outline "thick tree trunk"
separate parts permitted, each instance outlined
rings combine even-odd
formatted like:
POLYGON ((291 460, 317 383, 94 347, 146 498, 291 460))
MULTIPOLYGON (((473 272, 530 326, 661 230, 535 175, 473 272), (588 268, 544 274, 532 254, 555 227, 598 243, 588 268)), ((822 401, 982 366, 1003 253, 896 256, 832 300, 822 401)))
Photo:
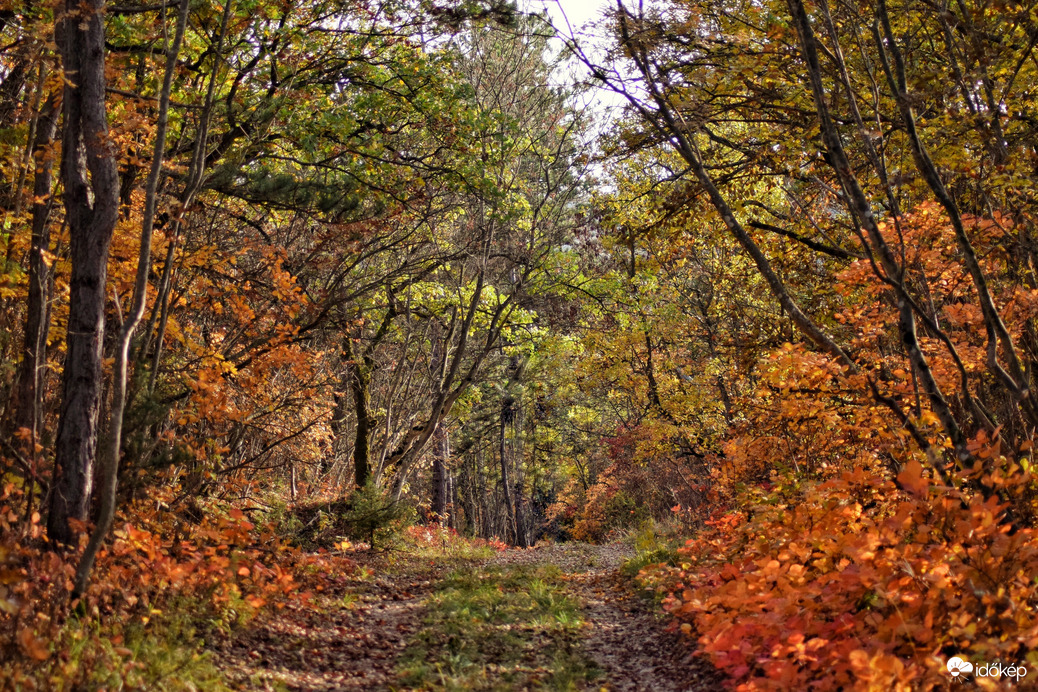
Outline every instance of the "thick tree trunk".
POLYGON ((85 592, 93 565, 101 545, 106 538, 114 519, 123 426, 127 401, 129 352, 134 333, 146 310, 148 278, 151 267, 151 248, 165 145, 168 126, 169 102, 177 54, 186 28, 189 0, 181 0, 176 33, 172 46, 166 45, 167 59, 159 106, 159 111, 150 170, 146 186, 145 201, 132 303, 120 326, 114 362, 110 421, 105 451, 101 458, 98 520, 77 568, 73 596, 79 596, 85 592))
POLYGON ((64 97, 65 125, 61 173, 64 185, 64 200, 70 236, 71 277, 66 359, 63 375, 63 396, 56 443, 55 474, 48 519, 48 536, 58 542, 68 544, 76 540, 70 519, 86 520, 98 440, 98 421, 103 379, 102 343, 105 323, 104 313, 107 259, 118 212, 118 174, 115 148, 109 140, 105 104, 103 0, 68 0, 56 24, 56 38, 61 54, 65 78, 64 97))

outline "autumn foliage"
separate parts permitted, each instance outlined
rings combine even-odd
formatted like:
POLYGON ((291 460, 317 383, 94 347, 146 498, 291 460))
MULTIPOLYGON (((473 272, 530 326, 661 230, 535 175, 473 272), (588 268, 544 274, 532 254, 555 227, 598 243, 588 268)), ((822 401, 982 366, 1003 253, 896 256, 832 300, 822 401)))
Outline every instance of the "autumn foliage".
MULTIPOLYGON (((284 545, 272 526, 257 527, 237 507, 207 506, 200 517, 177 517, 161 510, 175 498, 167 491, 125 509, 125 521, 115 529, 113 542, 99 555, 97 580, 74 605, 73 618, 66 619, 75 565, 74 557, 50 550, 42 542, 38 514, 32 517, 20 542, 3 544, 3 598, 5 646, 9 654, 8 681, 18 689, 52 689, 58 687, 123 685, 150 686, 161 683, 163 672, 152 668, 147 649, 175 635, 187 646, 196 635, 217 639, 250 620, 261 608, 283 608, 287 603, 305 604, 314 587, 306 575, 322 572, 347 574, 356 564, 348 558, 327 553, 317 555, 284 545), (106 637, 100 640, 78 624, 79 618, 105 621, 106 637)), ((22 522, 15 509, 20 503, 19 493, 8 484, 2 503, 5 536, 17 535, 22 522)), ((186 656, 198 656, 188 647, 186 656)))
MULTIPOLYGON (((664 596, 663 605, 685 631, 696 633, 700 646, 740 689, 840 688, 881 689, 932 689, 947 685, 946 659, 964 652, 984 661, 1017 662, 1035 668, 1038 625, 1032 605, 1038 597, 1036 536, 1030 525, 1036 498, 1029 440, 1008 449, 998 431, 979 430, 968 444, 976 463, 965 471, 946 465, 948 485, 925 469, 932 462, 911 447, 904 430, 891 421, 888 409, 863 396, 860 380, 827 358, 787 344, 767 358, 755 400, 769 405, 732 432, 714 476, 717 491, 728 499, 678 553, 676 564, 647 567, 640 579, 664 596)), ((924 207, 910 218, 914 266, 933 281, 934 298, 946 307, 947 330, 969 371, 982 369, 985 353, 967 291, 949 267, 948 234, 939 213, 924 207)), ((839 318, 861 346, 881 340, 896 320, 892 307, 874 308, 859 296, 884 290, 859 260, 841 273, 837 293, 849 299, 839 318)), ((883 387, 907 400, 912 398, 912 377, 887 359, 876 357, 874 369, 887 372, 883 387)), ((1014 330, 1034 317, 1032 292, 1018 287, 1003 299, 1014 330)), ((974 228, 990 269, 999 272, 997 244, 1004 228, 994 221, 977 221, 974 228)), ((951 390, 958 374, 946 359, 935 359, 934 367, 951 390)), ((937 436, 935 418, 924 410, 917 425, 937 436)), ((998 687, 993 680, 978 679, 980 686, 998 687)))
POLYGON ((550 540, 610 541, 632 533, 655 538, 640 579, 735 689, 938 689, 948 683, 950 656, 1038 667, 1035 436, 1038 425, 1038 187, 1038 12, 1022 3, 792 0, 668 0, 610 5, 595 27, 603 52, 525 8, 493 1, 114 3, 67 0, 56 4, 9 3, 0 9, 0 640, 6 683, 20 689, 162 686, 171 666, 219 679, 201 652, 261 614, 307 606, 309 594, 355 568, 356 551, 495 551, 550 540), (625 104, 609 122, 595 123, 605 99, 581 106, 592 87, 625 104))
POLYGON ((817 686, 821 688, 916 689, 942 688, 947 682, 946 659, 966 650, 982 660, 1014 661, 1033 666, 1038 624, 1031 608, 1018 605, 1032 603, 1037 595, 1033 577, 1037 558, 1032 529, 1013 530, 1002 522, 999 503, 975 495, 965 507, 957 489, 936 486, 921 477, 919 462, 911 462, 898 478, 905 491, 868 468, 844 472, 839 478, 805 488, 792 504, 777 500, 752 512, 719 513, 702 534, 680 550, 679 566, 652 568, 643 573, 644 582, 667 593, 663 605, 684 627, 693 626, 703 650, 743 689, 784 689, 817 686))

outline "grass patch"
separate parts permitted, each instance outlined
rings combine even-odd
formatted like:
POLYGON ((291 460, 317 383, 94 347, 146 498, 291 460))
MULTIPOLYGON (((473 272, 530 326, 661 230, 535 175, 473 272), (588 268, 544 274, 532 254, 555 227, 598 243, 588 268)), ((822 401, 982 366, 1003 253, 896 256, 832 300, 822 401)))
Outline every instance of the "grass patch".
POLYGON ((637 531, 633 532, 629 538, 636 552, 635 556, 625 562, 621 568, 621 574, 630 579, 635 579, 641 570, 647 566, 662 563, 674 566, 679 556, 677 551, 684 543, 678 536, 653 522, 648 520, 637 531))
POLYGON ((674 566, 678 557, 677 549, 663 547, 644 552, 639 553, 630 559, 624 562, 621 568, 621 573, 625 576, 632 579, 636 577, 642 569, 650 565, 662 563, 669 565, 674 566))
POLYGON ((560 690, 580 689, 601 674, 582 651, 579 634, 583 621, 578 604, 564 593, 561 572, 553 565, 470 568, 451 573, 444 581, 441 590, 426 600, 423 627, 402 657, 398 668, 400 688, 428 690, 511 690, 529 688, 560 690))
MULTIPOLYGON (((191 624, 183 620, 171 618, 165 622, 156 623, 160 626, 150 630, 140 627, 127 628, 126 641, 136 663, 141 688, 177 690, 228 690, 222 675, 213 661, 211 653, 204 650, 204 642, 191 624)), ((124 682, 129 686, 135 686, 134 677, 131 673, 124 682)))
POLYGON ((504 545, 462 536, 454 530, 431 524, 411 526, 406 529, 400 548, 408 557, 423 560, 435 560, 442 564, 447 564, 458 569, 463 569, 463 563, 490 560, 504 545))

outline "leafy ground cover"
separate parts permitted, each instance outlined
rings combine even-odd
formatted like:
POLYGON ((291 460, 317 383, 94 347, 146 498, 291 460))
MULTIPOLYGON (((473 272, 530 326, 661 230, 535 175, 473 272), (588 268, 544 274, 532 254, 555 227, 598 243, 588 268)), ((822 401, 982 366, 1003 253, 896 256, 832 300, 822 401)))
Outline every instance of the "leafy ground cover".
POLYGON ((210 652, 231 688, 270 690, 470 690, 544 689, 549 690, 665 690, 714 689, 720 683, 717 674, 677 631, 668 631, 650 603, 638 596, 618 570, 634 552, 627 546, 571 543, 516 550, 466 541, 445 530, 415 528, 399 550, 382 553, 353 552, 356 568, 344 574, 301 576, 301 586, 314 594, 308 604, 291 604, 276 612, 263 613, 210 652))
POLYGON ((71 599, 69 583, 75 557, 53 552, 38 537, 4 547, 3 602, 12 612, 2 689, 319 690, 584 689, 637 690, 713 689, 717 676, 677 630, 668 632, 654 604, 633 594, 630 567, 623 576, 620 569, 635 553, 631 545, 566 543, 509 550, 502 542, 463 538, 452 530, 416 525, 398 531, 384 549, 373 549, 330 530, 312 536, 305 547, 287 545, 280 537, 299 523, 281 512, 247 514, 216 504, 202 508, 202 521, 176 521, 143 502, 118 526, 115 542, 99 556, 100 578, 80 600, 71 599), (61 618, 56 613, 71 606, 71 616, 61 618))

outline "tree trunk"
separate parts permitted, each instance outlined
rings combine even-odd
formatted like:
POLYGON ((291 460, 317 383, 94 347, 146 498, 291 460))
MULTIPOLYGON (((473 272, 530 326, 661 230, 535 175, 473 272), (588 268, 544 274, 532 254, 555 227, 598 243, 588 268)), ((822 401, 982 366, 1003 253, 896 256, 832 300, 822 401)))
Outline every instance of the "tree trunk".
MULTIPOLYGON (((373 427, 370 411, 369 377, 363 363, 354 358, 351 385, 354 401, 356 421, 355 442, 353 455, 354 469, 354 480, 356 488, 362 488, 367 484, 370 478, 370 438, 373 427)), ((347 338, 346 343, 347 352, 352 358, 352 346, 347 338)))
POLYGON ((0 128, 7 129, 12 125, 19 106, 19 96, 29 78, 31 64, 28 56, 22 54, 17 60, 13 67, 7 72, 6 76, 0 83, 0 128))
POLYGON ((516 454, 513 450, 513 455, 516 459, 515 478, 513 489, 515 508, 515 522, 517 534, 516 546, 524 548, 530 547, 530 534, 527 522, 527 507, 524 499, 526 482, 521 468, 523 453, 516 454))
POLYGON ((347 421, 351 387, 349 371, 344 368, 339 383, 333 395, 334 404, 330 423, 330 427, 333 437, 330 455, 322 462, 321 471, 323 475, 334 472, 337 479, 341 477, 344 460, 348 451, 346 437, 348 430, 347 421))
POLYGON ((503 496, 507 517, 507 522, 513 538, 513 544, 519 547, 527 547, 524 533, 521 529, 517 504, 513 495, 508 469, 507 456, 506 430, 514 415, 514 401, 507 399, 502 405, 500 421, 500 465, 503 496))
POLYGON ((98 440, 98 423, 103 377, 102 343, 105 321, 104 314, 107 258, 118 211, 118 174, 115 148, 109 140, 105 104, 103 0, 66 0, 63 14, 57 20, 55 33, 62 59, 65 79, 64 96, 65 125, 61 174, 64 185, 64 200, 70 237, 71 277, 66 359, 63 374, 63 395, 56 442, 55 475, 48 518, 48 536, 55 541, 69 545, 77 539, 69 520, 86 520, 98 440))
POLYGON ((448 507, 447 524, 448 528, 456 530, 458 529, 457 513, 458 514, 457 508, 460 506, 455 475, 448 470, 446 488, 446 495, 448 499, 448 507))
POLYGON ((157 204, 157 195, 165 148, 172 81, 181 42, 186 29, 189 0, 181 0, 176 31, 172 46, 166 45, 167 58, 162 89, 159 101, 159 111, 150 170, 147 182, 136 273, 131 305, 120 326, 114 362, 110 420, 105 451, 101 461, 100 500, 97 524, 92 533, 77 568, 73 596, 77 597, 85 592, 96 556, 114 520, 123 424, 126 410, 129 360, 129 352, 134 333, 146 310, 148 278, 151 270, 151 248, 157 204))
POLYGON ((431 510, 441 526, 447 524, 453 513, 450 500, 450 491, 451 479, 448 465, 449 449, 449 438, 447 432, 442 425, 437 431, 432 471, 432 499, 431 510))
MULTIPOLYGON (((35 166, 31 246, 29 256, 28 289, 25 332, 21 359, 15 379, 10 407, 9 428, 14 431, 24 427, 31 432, 31 444, 35 443, 39 433, 42 390, 40 379, 46 356, 46 338, 49 322, 48 298, 51 281, 49 268, 44 255, 50 246, 50 231, 48 223, 52 205, 51 196, 54 152, 51 146, 56 133, 61 93, 55 90, 48 98, 40 114, 32 149, 35 166)), ((30 458, 36 454, 30 450, 30 458)))

